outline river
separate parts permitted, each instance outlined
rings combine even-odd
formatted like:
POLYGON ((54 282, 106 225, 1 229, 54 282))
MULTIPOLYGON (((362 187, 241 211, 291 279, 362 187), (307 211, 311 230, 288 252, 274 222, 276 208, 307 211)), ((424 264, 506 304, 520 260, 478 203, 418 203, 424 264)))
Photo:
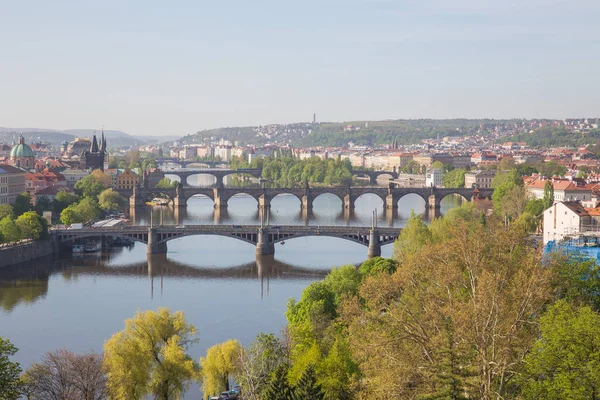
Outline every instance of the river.
MULTIPOLYGON (((167 257, 155 259, 148 267, 144 245, 140 244, 83 257, 64 254, 57 260, 37 260, 28 264, 0 270, 0 335, 11 340, 20 350, 15 357, 25 368, 40 359, 45 352, 64 347, 77 352, 102 351, 103 342, 124 326, 124 321, 137 311, 163 307, 184 312, 188 321, 197 326, 199 342, 189 350, 196 361, 212 345, 234 338, 246 345, 260 332, 279 332, 285 324, 286 301, 292 297, 298 299, 306 285, 322 278, 332 267, 347 264, 359 264, 366 259, 367 247, 341 239, 305 237, 286 241, 285 245, 277 245, 275 257, 256 260, 253 246, 237 240, 212 236, 183 237, 169 242, 167 257)), ((383 210, 382 200, 374 195, 365 195, 358 199, 353 214, 343 213, 341 201, 335 196, 322 195, 315 200, 312 214, 306 219, 301 214, 299 200, 292 196, 277 196, 271 203, 269 223, 281 225, 370 225, 373 209, 383 210)), ((187 209, 176 212, 167 207, 141 208, 130 216, 135 224, 159 223, 162 217, 163 224, 256 224, 260 222, 256 200, 248 196, 231 198, 226 214, 215 215, 210 198, 195 197, 189 200, 187 209)), ((425 202, 414 194, 400 199, 397 215, 378 212, 379 225, 402 227, 412 211, 424 213, 425 202)), ((442 203, 441 214, 461 203, 461 199, 450 195, 442 203)), ((188 392, 186 399, 201 398, 195 385, 188 392)), ((392 244, 382 247, 382 256, 392 255, 392 244)))

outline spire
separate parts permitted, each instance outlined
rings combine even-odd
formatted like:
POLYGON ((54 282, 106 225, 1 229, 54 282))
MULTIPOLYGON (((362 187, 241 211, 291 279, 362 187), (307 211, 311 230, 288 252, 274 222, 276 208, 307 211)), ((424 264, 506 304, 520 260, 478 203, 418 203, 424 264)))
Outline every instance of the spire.
POLYGON ((100 147, 100 151, 104 153, 106 152, 106 147, 107 145, 106 140, 103 129, 102 127, 102 134, 100 147))
POLYGON ((99 148, 96 136, 94 133, 90 150, 91 153, 97 153, 99 150, 99 148))

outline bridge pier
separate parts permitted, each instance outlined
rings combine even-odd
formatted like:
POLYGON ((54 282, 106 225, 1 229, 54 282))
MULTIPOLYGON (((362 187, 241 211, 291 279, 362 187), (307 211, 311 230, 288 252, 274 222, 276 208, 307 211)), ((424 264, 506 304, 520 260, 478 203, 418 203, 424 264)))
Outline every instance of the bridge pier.
POLYGON ((268 230, 264 228, 259 228, 256 249, 256 253, 255 251, 256 256, 273 255, 275 254, 275 247, 273 243, 269 242, 268 230))
POLYGON ((344 209, 351 210, 352 212, 355 208, 355 201, 356 199, 350 194, 346 194, 344 197, 343 206, 344 204, 344 209))
POLYGON ((177 208, 182 207, 186 207, 187 205, 187 199, 184 197, 180 195, 177 195, 173 200, 174 207, 177 208))
POLYGON ((136 207, 145 205, 145 203, 144 198, 137 193, 137 190, 134 186, 132 195, 129 198, 129 203, 130 207, 136 207))
POLYGON ((435 195, 430 195, 428 199, 428 205, 429 209, 439 209, 440 207, 441 200, 435 195))
POLYGON ((270 200, 267 196, 263 194, 264 195, 259 196, 258 201, 258 208, 264 211, 269 210, 271 205, 270 204, 270 200))
POLYGON ((167 254, 167 243, 163 242, 164 243, 158 243, 158 236, 156 228, 148 228, 148 235, 147 252, 146 250, 147 255, 156 254, 167 254))
POLYGON ((301 199, 301 209, 304 210, 308 210, 312 211, 313 207, 313 200, 310 196, 306 195, 303 195, 301 199))
POLYGON ((368 257, 370 259, 372 258, 381 256, 381 246, 379 242, 379 235, 377 231, 375 230, 371 230, 369 234, 369 238, 368 257))
POLYGON ((389 194, 386 196, 385 205, 387 210, 391 210, 393 211, 398 209, 398 199, 393 194, 389 194))

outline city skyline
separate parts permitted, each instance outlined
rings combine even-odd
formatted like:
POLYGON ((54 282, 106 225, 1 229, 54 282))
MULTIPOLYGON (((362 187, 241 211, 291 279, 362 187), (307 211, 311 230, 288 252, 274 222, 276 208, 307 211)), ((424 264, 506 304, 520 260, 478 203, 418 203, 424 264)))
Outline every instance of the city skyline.
POLYGON ((594 117, 600 104, 600 82, 594 78, 600 59, 597 51, 600 35, 594 24, 600 14, 600 5, 590 1, 531 0, 525 5, 515 2, 488 4, 466 0, 449 3, 433 0, 413 4, 403 1, 356 0, 281 4, 276 2, 213 4, 180 3, 176 6, 153 2, 83 4, 67 1, 27 4, 14 2, 4 5, 0 41, 3 51, 0 109, 0 127, 64 129, 104 127, 137 135, 183 135, 206 129, 229 126, 253 126, 274 123, 310 122, 315 112, 319 121, 345 122, 354 120, 476 118, 545 118, 594 117))

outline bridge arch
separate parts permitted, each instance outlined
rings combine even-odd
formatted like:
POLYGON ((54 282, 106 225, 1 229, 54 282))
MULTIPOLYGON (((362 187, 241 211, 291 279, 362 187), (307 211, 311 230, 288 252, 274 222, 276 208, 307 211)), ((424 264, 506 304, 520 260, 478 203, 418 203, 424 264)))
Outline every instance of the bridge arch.
POLYGON ((176 174, 170 173, 168 171, 164 173, 165 177, 166 178, 170 179, 172 181, 176 181, 180 183, 181 183, 182 180, 180 176, 176 174))
POLYGON ((417 214, 421 214, 426 212, 428 208, 428 199, 423 194, 417 193, 407 193, 401 195, 396 201, 397 211, 399 216, 403 218, 407 218, 413 210, 417 214))
POLYGON ((366 191, 358 195, 354 200, 354 204, 355 206, 363 202, 369 202, 370 200, 369 198, 373 199, 373 198, 381 200, 381 204, 378 205, 372 208, 378 208, 376 209, 382 210, 385 206, 386 198, 380 194, 375 192, 366 191))
POLYGON ((198 188, 207 187, 212 187, 218 184, 218 177, 210 172, 205 172, 199 171, 196 173, 191 173, 187 175, 183 184, 189 187, 200 187, 198 188), (201 180, 206 180, 207 182, 206 184, 191 184, 190 181, 198 181, 201 180), (209 179, 211 183, 208 183, 209 179))
POLYGON ((458 191, 449 191, 451 192, 444 193, 440 195, 438 199, 440 203, 449 196, 459 196, 462 200, 463 202, 467 202, 471 201, 472 197, 472 195, 468 195, 464 193, 462 193, 458 191))
POLYGON ((317 203, 322 202, 326 202, 328 198, 332 198, 336 199, 340 201, 339 207, 335 208, 339 208, 343 207, 344 202, 344 198, 337 193, 333 191, 325 191, 315 195, 312 199, 312 204, 314 204, 318 199, 317 203))

